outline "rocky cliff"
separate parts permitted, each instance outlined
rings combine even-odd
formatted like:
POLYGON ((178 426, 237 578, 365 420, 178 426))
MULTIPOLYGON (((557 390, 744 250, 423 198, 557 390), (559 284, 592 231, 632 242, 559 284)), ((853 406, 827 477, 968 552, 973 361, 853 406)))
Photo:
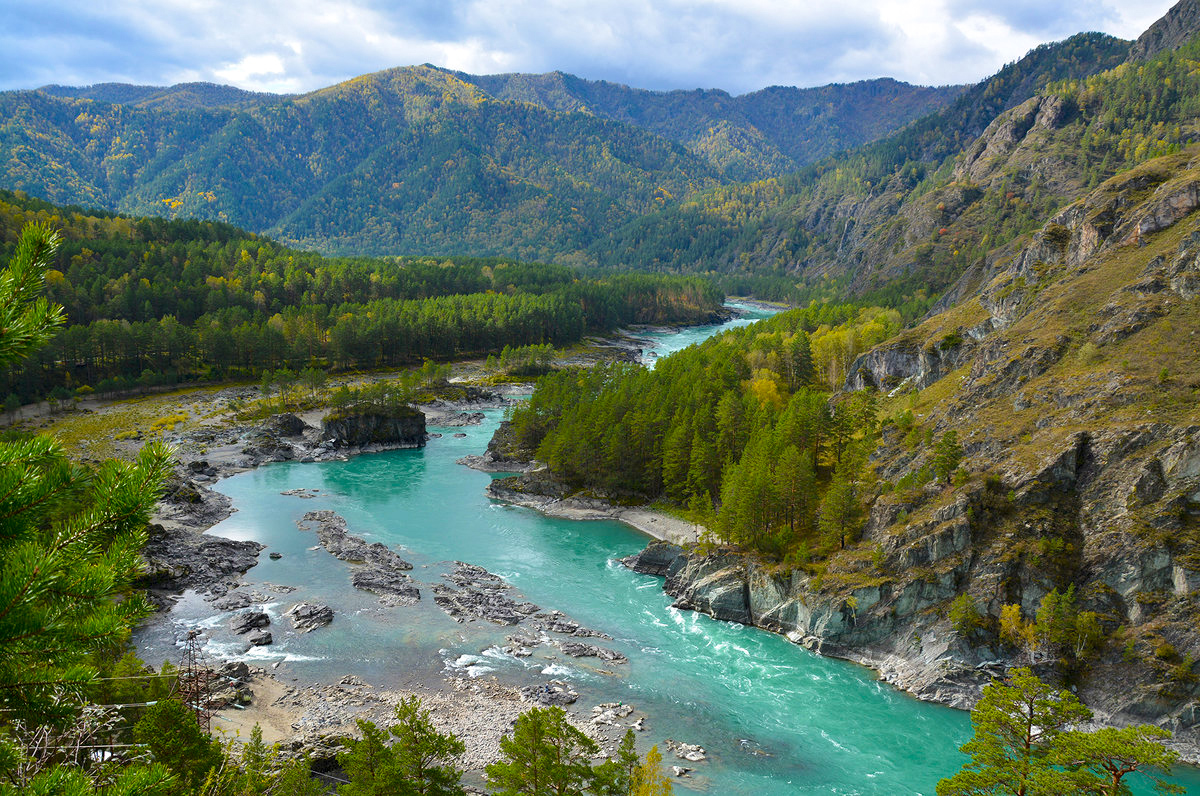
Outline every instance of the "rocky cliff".
POLYGON ((1143 60, 1149 58, 1162 51, 1176 48, 1193 36, 1200 27, 1200 3, 1195 0, 1181 0, 1139 37, 1132 47, 1130 54, 1131 60, 1143 60))
POLYGON ((336 411, 324 418, 322 439, 335 449, 375 446, 410 447, 424 447, 426 432, 424 413, 408 406, 385 409, 368 408, 336 411))
MULTIPOLYGON (((1034 234, 959 281, 957 301, 894 340, 858 357, 845 389, 880 388, 885 423, 873 461, 878 483, 860 543, 835 555, 820 573, 784 572, 725 553, 680 556, 666 571, 666 587, 683 606, 781 631, 808 647, 875 666, 890 681, 923 697, 969 707, 983 682, 1005 666, 1036 662, 1047 676, 1063 675, 1062 663, 1039 651, 1002 644, 996 631, 1003 606, 1015 606, 1031 621, 1049 591, 1074 589, 1081 610, 1096 612, 1102 629, 1103 643, 1068 675, 1100 719, 1111 723, 1152 722, 1171 729, 1193 760, 1200 749, 1200 680, 1194 664, 1200 655, 1200 419, 1195 398, 1200 387, 1200 217, 1200 151, 1194 147, 1126 171, 1055 214, 1034 234), (931 441, 954 429, 962 443, 964 473, 953 488, 919 476, 931 462, 931 441), (979 630, 964 633, 949 620, 950 602, 963 593, 979 608, 979 630)), ((1002 153, 1003 147, 982 142, 971 151, 1002 153)))

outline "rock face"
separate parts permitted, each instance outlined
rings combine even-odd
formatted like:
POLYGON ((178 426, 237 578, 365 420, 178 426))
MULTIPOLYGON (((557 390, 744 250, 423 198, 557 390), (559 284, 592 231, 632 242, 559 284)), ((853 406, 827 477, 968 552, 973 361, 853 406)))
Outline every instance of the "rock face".
POLYGON ((513 433, 510 421, 502 421, 490 441, 484 455, 470 455, 459 459, 457 463, 485 472, 502 473, 528 473, 538 469, 542 466, 533 460, 532 453, 520 447, 513 433))
POLYGON ((237 541, 177 528, 169 529, 155 523, 149 527, 149 540, 141 553, 146 562, 146 572, 137 580, 138 586, 147 590, 152 601, 160 607, 167 606, 172 598, 189 588, 219 596, 225 593, 240 580, 240 576, 256 564, 263 545, 250 541, 237 541))
POLYGON ((268 626, 270 622, 269 616, 266 613, 257 611, 249 611, 238 614, 231 618, 230 623, 230 627, 232 632, 239 635, 249 633, 254 630, 268 626))
POLYGON ((1146 60, 1163 51, 1177 48, 1189 40, 1200 28, 1200 0, 1180 0, 1168 12, 1141 35, 1130 49, 1130 60, 1146 60))
POLYGON ((475 619, 484 619, 500 625, 516 625, 538 611, 539 607, 532 603, 515 599, 511 595, 512 587, 497 576, 480 567, 460 562, 454 562, 455 570, 444 577, 448 585, 438 584, 433 587, 435 601, 446 613, 460 622, 475 619))
POLYGON ((642 550, 631 556, 622 559, 621 563, 630 569, 639 573, 660 576, 667 576, 671 571, 672 565, 679 561, 684 551, 680 546, 663 541, 655 540, 642 550))
POLYGON ((401 407, 388 411, 357 411, 332 413, 323 420, 323 438, 333 449, 358 448, 378 445, 402 447, 424 447, 426 428, 424 414, 411 407, 401 407))
POLYGON ((337 558, 355 565, 351 574, 351 581, 355 587, 381 596, 381 601, 390 606, 414 605, 420 598, 419 589, 405 572, 412 570, 412 565, 381 543, 372 543, 348 533, 345 519, 333 511, 321 510, 306 513, 297 524, 301 530, 315 529, 321 545, 337 558))
POLYGON ((286 612, 296 629, 301 632, 308 632, 331 623, 334 617, 334 612, 329 606, 316 603, 297 603, 286 612))

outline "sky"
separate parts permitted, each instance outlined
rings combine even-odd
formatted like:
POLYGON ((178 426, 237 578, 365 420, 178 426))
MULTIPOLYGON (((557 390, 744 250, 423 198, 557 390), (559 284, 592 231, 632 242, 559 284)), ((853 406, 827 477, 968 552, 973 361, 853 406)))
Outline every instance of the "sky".
POLYGON ((476 74, 560 71, 652 89, 722 88, 736 95, 772 85, 810 86, 888 76, 916 84, 939 85, 979 81, 1039 44, 1094 29, 1132 40, 1170 7, 1172 0, 642 0, 115 0, 0 0, 0 89, 28 89, 48 84, 81 85, 109 82, 161 85, 206 80, 258 91, 296 94, 390 67, 427 63, 476 74))

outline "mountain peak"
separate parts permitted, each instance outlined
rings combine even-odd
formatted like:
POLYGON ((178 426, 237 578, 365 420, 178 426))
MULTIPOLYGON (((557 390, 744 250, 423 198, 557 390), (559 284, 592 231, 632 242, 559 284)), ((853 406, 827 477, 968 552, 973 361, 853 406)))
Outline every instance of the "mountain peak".
POLYGON ((1177 48, 1200 31, 1200 0, 1181 0, 1137 39, 1130 51, 1130 60, 1146 60, 1163 51, 1177 48))

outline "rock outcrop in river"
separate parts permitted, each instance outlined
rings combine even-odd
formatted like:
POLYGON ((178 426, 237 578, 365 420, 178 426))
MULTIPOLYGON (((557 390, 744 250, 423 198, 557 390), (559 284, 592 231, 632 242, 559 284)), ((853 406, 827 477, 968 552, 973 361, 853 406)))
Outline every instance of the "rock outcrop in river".
POLYGON ((297 524, 301 530, 315 530, 322 546, 337 558, 355 565, 351 574, 353 587, 380 595, 382 603, 390 606, 411 605, 420 600, 420 592, 406 572, 412 569, 412 565, 381 543, 368 543, 363 539, 348 533, 345 519, 331 510, 308 511, 297 524))
POLYGON ((413 407, 401 406, 386 410, 378 409, 341 410, 331 413, 323 421, 322 437, 330 447, 335 449, 356 448, 378 445, 401 447, 423 447, 425 443, 426 428, 425 415, 413 407))

